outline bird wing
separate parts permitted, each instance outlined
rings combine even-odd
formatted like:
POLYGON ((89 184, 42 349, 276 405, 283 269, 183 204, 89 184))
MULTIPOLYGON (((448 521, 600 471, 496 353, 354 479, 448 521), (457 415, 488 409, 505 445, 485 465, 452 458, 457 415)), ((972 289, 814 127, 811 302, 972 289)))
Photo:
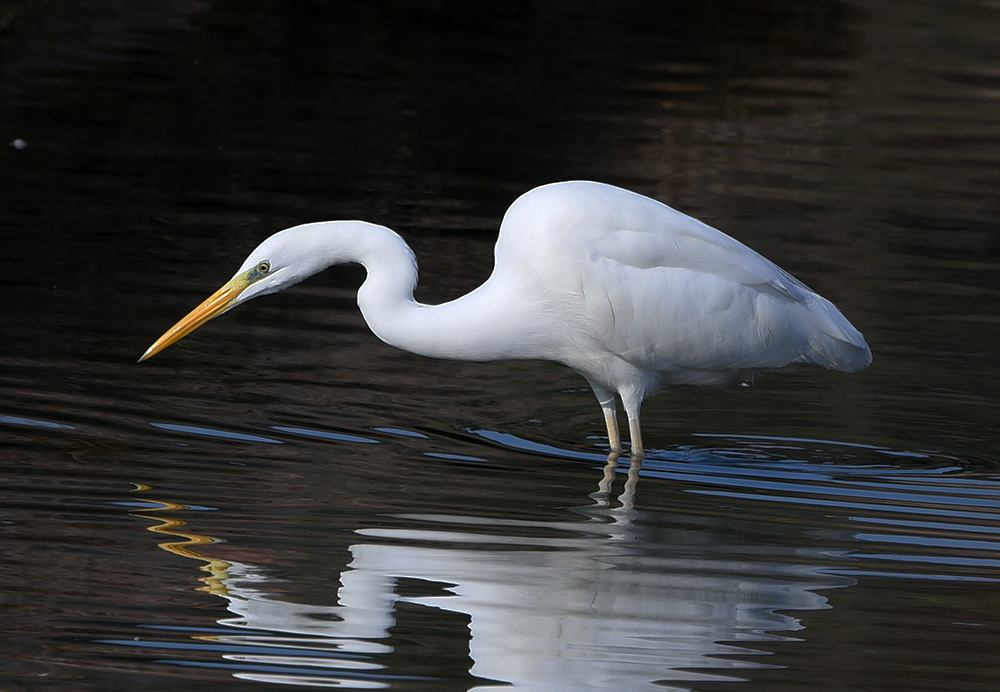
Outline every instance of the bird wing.
POLYGON ((639 270, 673 268, 705 273, 793 301, 806 301, 813 291, 776 265, 733 238, 693 218, 654 200, 620 188, 599 183, 577 181, 543 186, 527 193, 514 203, 505 218, 497 246, 497 266, 501 265, 501 255, 521 257, 517 265, 550 272, 554 258, 564 263, 574 258, 587 262, 606 260, 639 270))
POLYGON ((497 249, 509 256, 529 252, 528 262, 531 266, 550 257, 569 258, 584 252, 589 258, 602 257, 636 269, 680 268, 703 272, 796 301, 804 300, 812 291, 781 268, 733 238, 664 204, 621 188, 594 182, 575 181, 548 185, 528 192, 512 205, 505 219, 497 249))
POLYGON ((597 183, 571 182, 536 188, 514 203, 505 218, 497 248, 497 267, 506 266, 537 286, 546 302, 559 301, 560 313, 576 323, 572 332, 589 343, 572 344, 573 352, 591 354, 604 350, 641 369, 665 373, 667 381, 705 382, 724 379, 718 372, 780 367, 793 362, 813 362, 837 368, 839 346, 830 339, 867 350, 862 337, 833 306, 775 264, 724 233, 656 201, 622 189, 597 183))

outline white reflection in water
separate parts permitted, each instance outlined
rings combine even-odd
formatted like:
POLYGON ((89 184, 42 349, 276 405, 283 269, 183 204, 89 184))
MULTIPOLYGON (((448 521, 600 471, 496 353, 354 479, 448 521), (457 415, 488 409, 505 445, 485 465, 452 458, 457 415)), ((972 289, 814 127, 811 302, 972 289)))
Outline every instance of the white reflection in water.
MULTIPOLYGON (((263 572, 250 564, 232 564, 218 594, 229 600, 228 609, 238 616, 221 624, 295 636, 282 645, 296 648, 294 655, 257 656, 275 666, 295 666, 294 674, 242 672, 237 677, 302 684, 302 665, 317 667, 308 682, 357 687, 391 683, 375 673, 369 680, 343 676, 350 670, 378 671, 377 655, 391 653, 397 606, 400 602, 468 615, 471 674, 488 682, 473 690, 505 689, 509 683, 523 690, 643 690, 686 689, 684 681, 733 680, 726 672, 761 666, 748 643, 784 639, 776 633, 801 630, 798 619, 786 612, 826 608, 826 600, 815 591, 854 582, 821 573, 808 562, 808 550, 794 563, 733 558, 736 549, 709 543, 720 536, 706 536, 696 552, 649 546, 628 509, 606 511, 597 507, 584 510, 593 521, 556 523, 487 520, 470 517, 414 515, 396 517, 417 527, 401 529, 369 529, 357 532, 369 539, 350 546, 351 561, 341 575, 335 607, 283 600, 262 589, 263 572), (342 656, 308 659, 302 657, 311 648, 372 655, 372 659, 346 662, 342 656), (426 583, 427 596, 401 594, 404 579, 407 594, 414 592, 413 579, 426 583), (658 680, 681 684, 667 688, 658 680)), ((223 641, 275 645, 274 635, 222 637, 223 641)))
MULTIPOLYGON (((161 548, 206 563, 205 590, 224 599, 233 616, 220 621, 224 629, 203 632, 182 664, 227 669, 237 678, 284 684, 363 688, 455 685, 454 676, 438 670, 465 671, 454 647, 467 648, 472 689, 575 690, 684 690, 700 682, 741 680, 765 665, 768 645, 804 628, 795 614, 827 607, 822 589, 852 585, 854 577, 995 582, 1000 491, 994 478, 965 474, 956 460, 927 453, 907 453, 907 467, 886 463, 903 452, 820 441, 760 437, 745 445, 734 438, 711 447, 671 450, 637 465, 609 458, 590 505, 569 509, 556 521, 474 516, 469 513, 380 515, 378 528, 354 528, 346 567, 318 577, 329 592, 307 599, 253 563, 221 561, 196 552, 215 540, 192 532, 169 512, 193 507, 167 502, 146 501, 141 516, 160 522, 149 529, 171 538, 161 548), (671 500, 676 511, 636 510, 634 500, 645 484, 667 482, 690 498, 712 498, 709 504, 671 500), (195 657, 208 650, 223 659, 211 664, 195 657), (418 619, 420 610, 459 616, 418 619)), ((184 651, 184 644, 129 640, 119 644, 184 651)), ((301 581, 315 586, 317 575, 310 571, 301 581)))

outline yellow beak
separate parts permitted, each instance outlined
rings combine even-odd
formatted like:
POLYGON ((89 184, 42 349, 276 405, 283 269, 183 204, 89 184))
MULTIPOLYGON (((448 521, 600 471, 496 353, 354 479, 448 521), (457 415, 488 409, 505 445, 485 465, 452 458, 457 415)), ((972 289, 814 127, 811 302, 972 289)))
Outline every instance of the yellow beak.
POLYGON ((148 359, 195 330, 202 325, 226 311, 231 307, 233 302, 251 283, 245 272, 235 277, 223 286, 168 330, 151 345, 140 358, 138 363, 148 359))

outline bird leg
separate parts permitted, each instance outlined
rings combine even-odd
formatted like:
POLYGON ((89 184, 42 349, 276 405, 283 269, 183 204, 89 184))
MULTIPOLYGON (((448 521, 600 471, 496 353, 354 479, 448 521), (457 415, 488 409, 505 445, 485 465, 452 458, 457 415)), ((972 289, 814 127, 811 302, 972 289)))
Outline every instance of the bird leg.
POLYGON ((600 385, 590 382, 589 383, 596 397, 604 415, 608 436, 610 452, 617 456, 622 452, 622 444, 618 426, 616 400, 614 392, 600 385))
POLYGON ((640 460, 644 457, 644 450, 639 420, 638 416, 634 417, 630 416, 628 420, 629 424, 630 438, 631 457, 633 461, 640 460))
POLYGON ((604 415, 608 434, 610 450, 617 456, 622 451, 622 447, 615 407, 613 399, 609 404, 602 404, 602 408, 604 415))

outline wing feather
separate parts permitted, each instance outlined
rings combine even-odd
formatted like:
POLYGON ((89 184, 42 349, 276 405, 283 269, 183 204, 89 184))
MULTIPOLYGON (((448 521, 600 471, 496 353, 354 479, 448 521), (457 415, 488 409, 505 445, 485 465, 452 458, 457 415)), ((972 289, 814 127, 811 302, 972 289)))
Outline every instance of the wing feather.
POLYGON ((859 369, 871 359, 862 335, 827 301, 769 260, 724 233, 652 199, 612 186, 584 181, 547 185, 524 194, 507 212, 497 245, 497 265, 544 290, 546 304, 558 304, 563 319, 576 320, 575 332, 590 342, 578 345, 577 352, 593 354, 600 348, 640 369, 659 373, 666 383, 677 381, 707 382, 731 377, 733 372, 782 367, 791 363, 815 363, 839 369, 859 369))

